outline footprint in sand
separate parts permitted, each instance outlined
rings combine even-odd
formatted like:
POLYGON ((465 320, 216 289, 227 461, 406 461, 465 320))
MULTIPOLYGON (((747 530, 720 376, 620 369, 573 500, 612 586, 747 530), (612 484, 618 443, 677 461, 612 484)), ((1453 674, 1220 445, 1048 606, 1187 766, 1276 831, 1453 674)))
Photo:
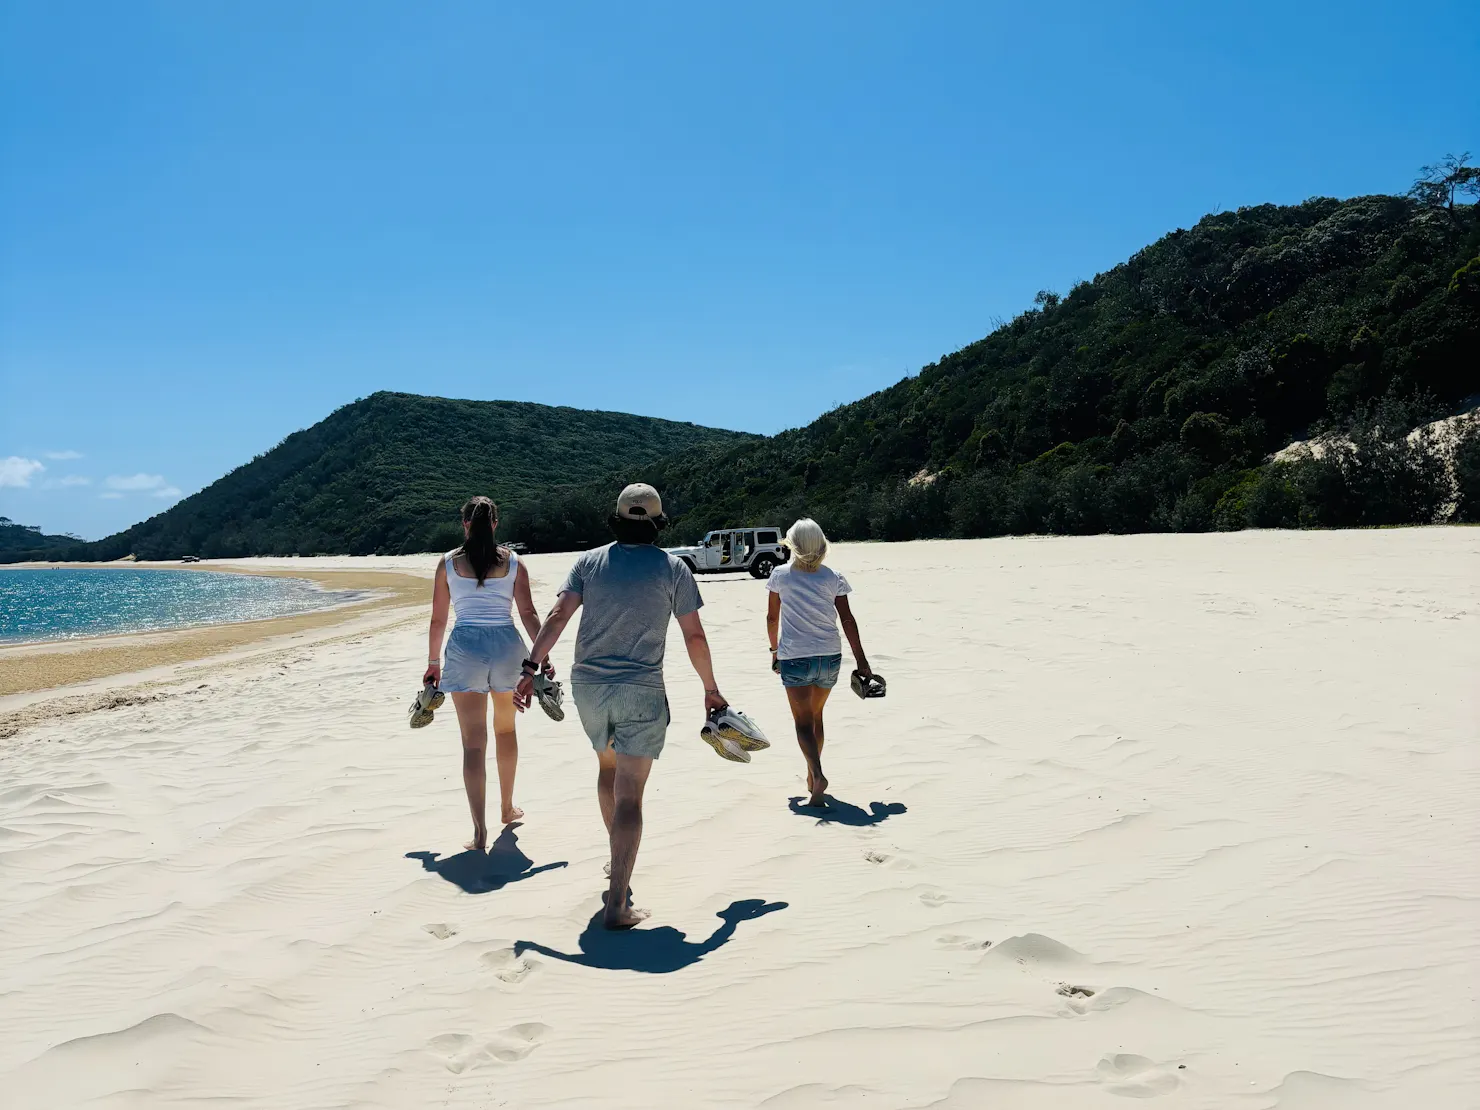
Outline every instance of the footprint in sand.
POLYGON ((512 947, 487 952, 481 957, 482 963, 491 970, 498 979, 511 985, 518 984, 534 970, 537 962, 526 955, 517 955, 512 947))
POLYGON ((1179 1087, 1179 1080, 1172 1068, 1136 1054, 1108 1054, 1100 1060, 1096 1070, 1100 1081, 1108 1092, 1125 1097, 1148 1098, 1164 1095, 1179 1087))
POLYGON ((1068 998, 1092 998, 1097 992, 1093 989, 1085 986, 1073 985, 1066 983, 1059 983, 1055 993, 1068 998))
POLYGON ((926 891, 920 894, 920 900, 926 907, 936 908, 948 902, 949 898, 945 893, 937 891, 926 891))
POLYGON ((936 943, 943 947, 972 950, 978 950, 990 947, 992 943, 990 940, 982 940, 959 934, 942 934, 936 938, 936 943))
POLYGON ((449 1071, 459 1074, 491 1064, 516 1062, 529 1055, 543 1038, 550 1032, 550 1028, 540 1023, 524 1023, 513 1026, 486 1040, 459 1033, 443 1034, 433 1038, 428 1045, 430 1051, 442 1059, 449 1071))
POLYGON ((864 853, 864 859, 869 862, 877 864, 883 863, 891 857, 887 854, 871 850, 864 853))
POLYGON ((454 927, 445 923, 431 923, 422 926, 423 930, 429 933, 437 939, 441 940, 445 940, 457 934, 458 930, 454 927))

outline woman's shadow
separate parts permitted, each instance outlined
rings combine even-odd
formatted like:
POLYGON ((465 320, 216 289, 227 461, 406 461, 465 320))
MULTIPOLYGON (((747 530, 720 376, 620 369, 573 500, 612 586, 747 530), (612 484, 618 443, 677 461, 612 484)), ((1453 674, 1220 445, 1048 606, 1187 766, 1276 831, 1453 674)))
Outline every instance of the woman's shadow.
POLYGON ((515 831, 519 826, 517 822, 505 827, 488 852, 469 850, 444 858, 437 852, 420 851, 407 853, 406 858, 420 860, 425 870, 439 875, 468 893, 479 894, 498 890, 512 882, 519 881, 548 870, 566 867, 569 861, 561 861, 534 867, 533 862, 518 846, 515 831))
POLYGON ((869 826, 878 824, 893 816, 907 812, 907 807, 902 803, 871 802, 867 812, 855 805, 837 799, 830 795, 825 795, 825 806, 813 806, 805 804, 801 796, 789 798, 789 808, 794 814, 811 818, 819 824, 840 824, 850 826, 869 826))
POLYGON ((516 956, 532 950, 556 959, 589 967, 658 974, 674 972, 694 964, 729 941, 741 921, 752 920, 789 907, 787 902, 768 903, 761 899, 734 901, 724 910, 715 914, 724 922, 706 940, 697 943, 688 941, 684 932, 668 926, 622 931, 607 930, 601 923, 602 913, 598 910, 578 939, 580 955, 562 952, 535 942, 519 941, 513 946, 516 956))

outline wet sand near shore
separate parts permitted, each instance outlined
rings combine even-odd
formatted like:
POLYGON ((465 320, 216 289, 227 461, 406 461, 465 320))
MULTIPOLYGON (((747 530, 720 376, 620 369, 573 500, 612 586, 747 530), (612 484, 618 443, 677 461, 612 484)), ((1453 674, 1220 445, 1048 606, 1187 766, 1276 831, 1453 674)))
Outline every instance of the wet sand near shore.
MULTIPOLYGON (((140 562, 125 564, 130 568, 186 569, 295 578, 313 582, 331 591, 376 591, 377 597, 328 609, 253 621, 0 647, 0 697, 51 689, 219 655, 269 638, 320 630, 372 611, 427 603, 430 596, 429 576, 389 571, 284 569, 210 563, 187 565, 140 562)), ((41 564, 95 568, 100 564, 41 564)))

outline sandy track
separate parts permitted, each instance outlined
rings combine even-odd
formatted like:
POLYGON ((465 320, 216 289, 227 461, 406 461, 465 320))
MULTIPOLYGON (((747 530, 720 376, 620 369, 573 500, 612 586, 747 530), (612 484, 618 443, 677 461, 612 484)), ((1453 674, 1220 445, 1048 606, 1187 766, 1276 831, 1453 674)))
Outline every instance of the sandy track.
MULTIPOLYGON (((422 629, 408 625, 225 668, 161 700, 39 725, 0 745, 0 1087, 17 1106, 427 1107, 1113 1107, 1128 1095, 1175 1107, 1463 1107, 1480 1086, 1476 686, 1480 665, 1480 530, 1429 530, 842 545, 832 560, 856 585, 855 610, 890 697, 865 704, 841 690, 829 706, 827 767, 839 805, 828 822, 791 809, 803 769, 765 652, 762 586, 745 578, 702 582, 722 688, 778 741, 748 767, 722 763, 698 740, 699 688, 672 642, 668 675, 675 725, 651 785, 647 828, 634 885, 653 927, 617 939, 591 930, 604 856, 589 749, 574 724, 523 717, 519 798, 530 816, 484 863, 458 854, 466 832, 453 717, 411 733, 402 714, 423 661, 422 629)), ((546 608, 564 560, 535 557, 536 603, 546 608)))

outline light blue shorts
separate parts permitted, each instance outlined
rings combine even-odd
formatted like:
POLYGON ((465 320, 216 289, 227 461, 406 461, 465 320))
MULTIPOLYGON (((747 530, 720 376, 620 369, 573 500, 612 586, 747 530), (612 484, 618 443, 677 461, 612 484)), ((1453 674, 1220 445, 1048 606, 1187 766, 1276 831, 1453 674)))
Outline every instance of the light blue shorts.
POLYGON ((513 625, 458 625, 454 627, 444 650, 441 690, 452 693, 512 692, 517 685, 528 650, 522 637, 513 625))
POLYGON ((619 754, 657 759, 663 749, 670 716, 666 692, 663 688, 626 684, 573 684, 570 689, 582 724, 595 750, 599 752, 610 747, 619 754))
POLYGON ((841 654, 813 656, 778 660, 780 673, 784 687, 798 687, 813 686, 832 689, 837 683, 841 666, 841 654))

